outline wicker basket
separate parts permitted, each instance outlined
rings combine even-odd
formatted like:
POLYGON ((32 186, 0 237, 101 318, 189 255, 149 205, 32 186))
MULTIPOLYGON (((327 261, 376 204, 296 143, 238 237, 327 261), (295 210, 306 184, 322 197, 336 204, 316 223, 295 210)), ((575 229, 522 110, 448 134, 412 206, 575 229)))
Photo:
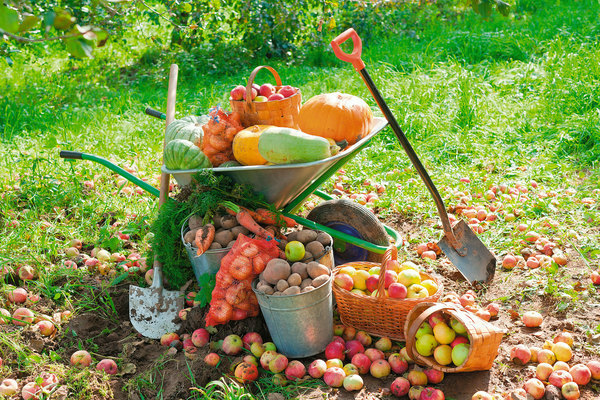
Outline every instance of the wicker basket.
POLYGON ((275 78, 277 91, 282 87, 282 81, 275 69, 269 66, 258 66, 252 72, 248 80, 246 88, 246 100, 242 100, 238 101, 230 100, 232 110, 238 112, 241 116, 241 122, 244 127, 255 125, 271 125, 283 127, 298 128, 297 121, 301 105, 301 94, 299 88, 296 94, 281 100, 275 100, 263 102, 256 102, 251 100, 251 95, 252 85, 257 74, 263 68, 269 70, 275 78))
MULTIPOLYGON (((333 289, 342 324, 379 336, 384 336, 396 340, 404 340, 404 326, 408 313, 418 304, 425 302, 436 302, 442 294, 443 288, 441 283, 431 275, 421 272, 421 280, 432 279, 438 284, 438 290, 434 295, 423 298, 412 298, 398 299, 385 297, 383 287, 387 261, 397 259, 397 249, 392 246, 384 254, 381 266, 379 283, 376 297, 353 293, 341 288, 334 284, 333 289)), ((336 267, 333 272, 334 277, 342 267, 351 266, 358 270, 367 270, 380 264, 369 262, 352 262, 336 267)))
POLYGON ((405 325, 406 346, 407 354, 418 364, 427 366, 448 373, 458 372, 490 370, 498 353, 499 347, 504 331, 487 322, 457 305, 450 303, 420 303, 409 313, 405 325), (415 334, 423 322, 427 321, 430 316, 439 311, 453 317, 465 326, 470 343, 468 356, 464 363, 458 366, 445 366, 436 362, 434 358, 420 355, 416 350, 415 334))

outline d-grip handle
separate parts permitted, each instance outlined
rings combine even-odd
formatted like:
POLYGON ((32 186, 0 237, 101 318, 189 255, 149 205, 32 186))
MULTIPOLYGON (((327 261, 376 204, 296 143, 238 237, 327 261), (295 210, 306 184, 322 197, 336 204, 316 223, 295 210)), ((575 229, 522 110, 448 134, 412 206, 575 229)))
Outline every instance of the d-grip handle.
POLYGON ((354 67, 356 71, 360 71, 365 68, 365 65, 361 58, 362 48, 362 42, 356 31, 353 28, 349 28, 330 42, 336 57, 343 61, 350 62, 354 67), (352 39, 353 47, 351 54, 346 53, 341 49, 340 45, 349 39, 352 39))

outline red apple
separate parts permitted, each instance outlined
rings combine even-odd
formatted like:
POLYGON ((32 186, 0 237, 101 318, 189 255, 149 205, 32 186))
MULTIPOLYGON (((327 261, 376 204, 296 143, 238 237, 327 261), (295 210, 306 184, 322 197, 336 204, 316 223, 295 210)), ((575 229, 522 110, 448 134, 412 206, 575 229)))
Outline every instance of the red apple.
POLYGON ((547 363, 539 363, 537 367, 536 368, 536 372, 535 374, 536 378, 542 381, 547 381, 549 377, 554 371, 553 366, 547 363))
POLYGON ((427 379, 427 376, 422 370, 414 369, 408 373, 407 378, 413 387, 414 386, 423 386, 427 384, 428 383, 427 379))
POLYGON ((241 338, 237 335, 232 334, 227 336, 223 341, 222 350, 228 355, 235 355, 239 354, 242 350, 244 346, 241 338))
POLYGON ((569 372, 572 377, 574 382, 580 386, 587 385, 590 381, 592 377, 591 371, 586 365, 582 364, 577 364, 570 368, 569 372))
POLYGON ((347 326, 345 326, 343 335, 342 335, 344 340, 347 341, 353 340, 355 337, 357 332, 355 328, 347 326))
POLYGON ((352 357, 351 362, 354 365, 358 368, 360 374, 365 374, 369 372, 372 363, 368 356, 362 353, 357 353, 352 357))
POLYGON ((43 389, 34 382, 29 382, 23 386, 21 393, 22 398, 25 400, 38 400, 42 390, 43 389))
POLYGON ((7 378, 2 381, 0 385, 0 394, 4 395, 9 397, 17 393, 18 389, 18 383, 16 380, 7 378))
POLYGON ((398 274, 394 271, 392 271, 386 270, 384 276, 384 288, 387 289, 389 288, 391 284, 397 282, 398 278, 398 274))
POLYGON ((241 85, 239 85, 237 86, 231 90, 230 95, 232 99, 232 100, 236 100, 236 101, 244 99, 245 91, 245 87, 241 85))
POLYGON ((56 329, 53 323, 47 320, 42 320, 38 322, 37 321, 36 326, 37 328, 42 335, 48 337, 46 336, 51 336, 56 330, 56 329))
POLYGON ((13 320, 13 324, 19 326, 24 326, 33 323, 34 319, 34 313, 30 310, 27 308, 22 307, 15 310, 12 316, 13 320))
POLYGON ((289 362, 285 370, 285 375, 288 380, 293 381, 303 378, 306 374, 306 369, 303 363, 294 359, 293 361, 289 362))
MULTIPOLYGON (((473 395, 471 400, 494 400, 494 397, 490 394, 488 392, 482 391, 478 391, 473 395)), ((507 400, 512 400, 512 396, 509 395, 510 399, 507 398, 507 400)))
POLYGON ((204 362, 210 366, 215 367, 218 365, 220 361, 220 356, 216 353, 212 352, 208 354, 207 354, 204 359, 204 362))
POLYGON ((539 312, 535 311, 529 311, 524 313, 522 317, 522 322, 528 327, 538 327, 542 324, 543 320, 542 316, 539 312))
POLYGON ((388 358, 388 364, 389 362, 391 368, 394 373, 399 375, 402 374, 408 370, 408 362, 403 358, 401 354, 397 353, 392 353, 388 358))
POLYGON ((364 346, 368 346, 371 345, 372 341, 372 339, 370 335, 366 332, 362 331, 357 331, 355 338, 357 340, 364 346))
POLYGON ((385 359, 385 357, 384 353, 380 350, 373 348, 369 348, 365 350, 364 354, 373 362, 380 359, 385 359))
POLYGON ((284 371, 287 367, 289 363, 288 358, 282 354, 279 354, 269 362, 269 370, 274 373, 279 373, 284 371))
POLYGON ((259 373, 256 365, 246 362, 242 362, 235 367, 234 375, 237 380, 242 383, 246 383, 249 382, 254 381, 258 379, 259 373))
POLYGON ((597 272, 599 271, 593 271, 590 276, 591 280, 594 285, 600 285, 600 273, 597 272))
POLYGON ((208 344, 209 340, 210 340, 210 336, 209 332, 205 329, 204 328, 200 328, 195 330, 192 334, 192 335, 191 339, 194 345, 198 347, 203 347, 208 344))
POLYGON ((7 291, 7 298, 10 302, 17 303, 17 304, 24 303, 27 299, 27 291, 23 288, 15 288, 15 289, 7 291))
POLYGON ((544 385, 540 380, 535 378, 531 378, 525 383, 523 387, 527 393, 531 395, 534 399, 538 400, 543 398, 545 393, 545 389, 544 385))
POLYGON ((398 397, 402 397, 407 395, 410 389, 410 383, 406 378, 400 377, 398 377, 392 382, 391 387, 391 392, 394 396, 398 397))
POLYGON ((512 361, 518 364, 522 365, 526 364, 530 361, 531 357, 531 351, 526 345, 522 344, 518 344, 511 349, 510 353, 510 357, 512 361))
POLYGON ((368 291, 371 292, 375 291, 377 289, 379 280, 379 275, 375 274, 368 277, 365 283, 368 291))
POLYGON ((261 336, 256 332, 250 332, 246 334, 242 337, 242 341, 245 349, 249 350, 252 344, 253 343, 258 342, 256 343, 263 344, 263 340, 261 336))
POLYGON ((574 381, 573 380, 573 379, 569 372, 562 370, 557 370, 553 372, 552 372, 548 379, 548 382, 552 385, 557 386, 555 387, 561 388, 565 383, 574 381))
POLYGON ((287 85, 285 85, 277 92, 286 98, 290 97, 296 93, 297 91, 297 89, 291 86, 287 85))
POLYGON ((334 342, 329 343, 326 348, 325 351, 325 355, 327 359, 339 359, 343 361, 345 358, 345 346, 337 341, 332 341, 334 342))
POLYGON ((346 354, 349 359, 353 358, 355 354, 360 353, 364 353, 364 346, 357 340, 351 340, 347 342, 346 343, 346 354))
POLYGON ((268 97, 268 101, 274 101, 283 100, 285 98, 282 94, 278 93, 274 93, 268 97))
POLYGON ((96 369, 98 370, 102 370, 108 374, 113 375, 117 373, 118 371, 117 365, 114 360, 110 359, 103 359, 97 364, 96 369))
POLYGON ((325 361, 318 359, 316 360, 315 360, 309 365, 308 369, 308 373, 312 378, 316 379, 320 379, 324 374, 327 369, 327 367, 325 361))
POLYGON ((592 376, 592 379, 596 380, 600 380, 600 361, 592 360, 594 361, 589 361, 586 365, 590 371, 592 376))
POLYGON ((353 289, 354 283, 353 278, 348 275, 344 273, 337 273, 334 279, 334 283, 339 287, 346 290, 350 291, 353 289))
POLYGON ((427 377, 427 382, 430 384, 437 384, 441 382, 444 378, 444 372, 440 371, 430 368, 428 368, 423 371, 427 377))
POLYGON ((402 299, 406 298, 407 294, 407 290, 406 286, 400 283, 395 282, 390 285, 388 289, 388 293, 389 297, 394 298, 402 299))
POLYGON ((439 389, 438 389, 431 387, 426 387, 421 393, 419 399, 420 400, 445 400, 445 397, 443 392, 439 389))
POLYGON ((170 346, 173 341, 178 340, 180 339, 178 334, 174 332, 169 332, 162 335, 160 341, 161 345, 166 346, 170 346))
POLYGON ((346 376, 346 375, 343 369, 338 367, 331 367, 326 370, 323 376, 323 378, 326 384, 331 387, 341 387, 346 376))
POLYGON ((390 374, 391 368, 389 364, 386 360, 382 359, 378 359, 378 360, 373 361, 370 367, 370 373, 373 377, 378 378, 384 378, 390 374))
MULTIPOLYGON (((257 97, 258 93, 257 89, 253 87, 251 90, 251 100, 255 99, 257 97)), ((245 101, 246 99, 246 91, 244 87, 243 98, 245 101)))
POLYGON ((91 362, 92 361, 91 356, 87 351, 83 350, 80 350, 75 352, 71 355, 70 360, 71 365, 80 368, 86 367, 90 366, 91 362))
POLYGON ((276 93, 276 89, 273 85, 269 83, 264 83, 266 84, 261 85, 259 91, 259 93, 260 95, 268 98, 275 93, 276 93))

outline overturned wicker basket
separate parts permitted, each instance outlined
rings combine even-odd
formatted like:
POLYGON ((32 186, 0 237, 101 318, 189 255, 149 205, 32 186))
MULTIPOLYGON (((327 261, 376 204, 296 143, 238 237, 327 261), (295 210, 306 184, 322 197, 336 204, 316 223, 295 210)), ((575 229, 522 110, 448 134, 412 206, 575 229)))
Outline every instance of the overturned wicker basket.
POLYGON ((269 66, 258 66, 252 72, 248 80, 246 88, 246 96, 245 100, 229 100, 232 110, 238 112, 241 116, 242 126, 247 127, 253 125, 272 125, 297 129, 298 127, 297 121, 301 105, 301 94, 299 89, 295 94, 287 98, 263 102, 252 101, 251 91, 257 73, 262 69, 266 69, 270 71, 275 78, 277 91, 282 87, 282 82, 280 77, 276 70, 269 66))
POLYGON ((384 293, 384 278, 387 261, 397 259, 397 249, 393 246, 385 252, 381 265, 373 262, 353 262, 338 266, 333 272, 334 278, 342 267, 351 266, 358 270, 368 270, 376 265, 381 267, 377 293, 376 297, 357 294, 341 288, 334 284, 333 289, 342 324, 379 336, 384 336, 396 340, 404 340, 404 328, 406 319, 410 311, 417 305, 424 302, 428 303, 437 301, 442 294, 443 286, 436 278, 424 272, 420 272, 422 280, 431 279, 437 283, 438 289, 434 295, 423 298, 412 298, 398 299, 386 297, 384 293))
POLYGON ((409 313, 405 324, 406 350, 410 358, 418 364, 427 366, 447 373, 490 370, 497 355, 504 331, 487 322, 470 312, 455 304, 449 303, 420 303, 409 313), (456 319, 465 326, 470 343, 468 357, 460 366, 446 366, 439 364, 434 358, 420 355, 416 350, 415 346, 416 342, 415 335, 421 324, 437 311, 449 315, 456 319))

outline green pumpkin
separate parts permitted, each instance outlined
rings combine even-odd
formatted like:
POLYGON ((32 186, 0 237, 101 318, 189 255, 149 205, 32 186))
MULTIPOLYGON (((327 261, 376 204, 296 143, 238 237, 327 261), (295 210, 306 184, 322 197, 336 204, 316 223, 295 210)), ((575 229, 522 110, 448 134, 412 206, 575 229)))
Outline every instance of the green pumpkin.
POLYGON ((165 136, 166 144, 175 139, 181 139, 189 141, 199 147, 203 146, 202 145, 203 131, 201 127, 209 121, 209 117, 205 115, 201 116, 188 116, 170 123, 166 129, 165 136))
POLYGON ((164 150, 164 163, 167 168, 171 170, 181 170, 207 168, 212 166, 209 160, 198 146, 188 140, 178 139, 174 139, 167 143, 164 150))

